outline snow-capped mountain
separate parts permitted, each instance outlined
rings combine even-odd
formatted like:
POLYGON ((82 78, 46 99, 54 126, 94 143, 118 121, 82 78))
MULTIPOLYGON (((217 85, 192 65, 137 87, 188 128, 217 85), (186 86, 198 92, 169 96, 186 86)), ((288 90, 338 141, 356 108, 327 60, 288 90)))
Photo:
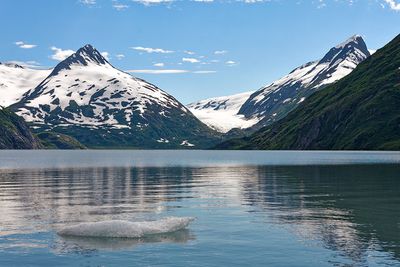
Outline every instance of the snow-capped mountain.
POLYGON ((29 90, 34 88, 46 77, 50 74, 51 70, 42 70, 27 68, 14 63, 0 63, 0 106, 6 107, 16 102, 21 99, 23 94, 29 90))
POLYGON ((321 59, 307 63, 295 69, 287 75, 280 79, 252 93, 245 93, 231 96, 219 97, 203 100, 189 104, 188 107, 199 119, 211 127, 221 132, 226 132, 234 128, 248 128, 254 126, 254 128, 259 128, 285 116, 312 93, 348 75, 357 65, 371 55, 362 37, 355 35, 344 42, 330 49, 328 53, 321 59))
POLYGON ((254 92, 247 92, 243 93, 227 96, 211 98, 191 103, 191 104, 186 105, 192 113, 204 123, 210 127, 220 132, 225 133, 234 128, 246 128, 251 126, 258 122, 258 118, 248 119, 245 118, 244 115, 239 115, 238 112, 243 104, 250 96, 254 92))
POLYGON ((327 85, 335 82, 352 72, 356 67, 360 63, 371 55, 362 37, 355 35, 344 42, 330 49, 328 53, 320 60, 307 63, 295 69, 284 77, 260 89, 251 95, 247 101, 243 104, 238 113, 248 119, 258 118, 262 121, 260 126, 266 125, 283 117, 289 112, 302 102, 311 94, 327 85))
POLYGON ((48 77, 27 94, 16 104, 12 106, 16 112, 26 120, 42 130, 48 129, 71 135, 89 147, 98 146, 162 147, 185 146, 200 146, 213 138, 213 133, 207 126, 203 124, 184 106, 173 97, 155 86, 143 80, 132 76, 115 68, 94 48, 90 45, 86 45, 57 65, 48 77))

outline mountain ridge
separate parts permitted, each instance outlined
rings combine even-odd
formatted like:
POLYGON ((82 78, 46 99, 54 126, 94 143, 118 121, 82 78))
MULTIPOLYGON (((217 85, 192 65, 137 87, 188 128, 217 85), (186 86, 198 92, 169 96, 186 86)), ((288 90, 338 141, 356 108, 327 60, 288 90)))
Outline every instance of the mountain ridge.
POLYGON ((339 81, 312 95, 298 107, 281 120, 269 126, 263 128, 254 134, 242 139, 234 139, 220 144, 216 148, 225 149, 281 149, 288 150, 292 149, 323 150, 400 150, 400 34, 394 39, 363 62, 350 74, 339 81))
POLYGON ((308 62, 297 67, 281 78, 253 92, 245 99, 240 99, 240 108, 230 109, 229 113, 224 110, 219 110, 218 106, 212 107, 212 104, 227 102, 232 101, 238 103, 236 95, 222 97, 218 97, 197 101, 188 105, 188 107, 198 118, 211 127, 221 132, 227 132, 235 128, 241 128, 243 132, 253 132, 262 127, 270 124, 284 117, 311 94, 316 91, 322 89, 329 84, 333 83, 349 74, 358 64, 370 56, 366 43, 360 35, 354 35, 337 45, 329 49, 328 51, 321 59, 308 62))

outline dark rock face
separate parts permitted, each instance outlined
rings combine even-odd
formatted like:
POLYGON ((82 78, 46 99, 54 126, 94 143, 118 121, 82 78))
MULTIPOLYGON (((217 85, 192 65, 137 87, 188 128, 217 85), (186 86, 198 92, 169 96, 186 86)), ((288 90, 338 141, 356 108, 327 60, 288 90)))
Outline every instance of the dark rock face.
POLYGON ((33 135, 28 126, 23 119, 19 117, 7 109, 0 109, 0 149, 38 149, 43 147, 37 137, 33 135))

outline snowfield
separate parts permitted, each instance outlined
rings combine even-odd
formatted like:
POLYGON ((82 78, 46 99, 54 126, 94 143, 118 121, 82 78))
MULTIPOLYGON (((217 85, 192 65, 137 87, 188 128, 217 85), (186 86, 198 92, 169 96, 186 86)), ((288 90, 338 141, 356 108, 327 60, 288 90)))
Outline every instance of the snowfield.
POLYGON ((50 74, 51 70, 42 70, 27 68, 14 64, 2 63, 4 64, 0 64, 0 106, 6 107, 10 105, 15 103, 20 100, 23 94, 30 90, 35 88, 38 84, 50 74))
POLYGON ((207 99, 192 103, 187 106, 192 113, 199 119, 204 123, 210 127, 220 132, 225 133, 234 128, 246 128, 250 127, 258 122, 258 118, 252 119, 247 119, 242 115, 237 114, 240 108, 253 92, 246 92, 244 93, 228 96, 219 97, 207 99))

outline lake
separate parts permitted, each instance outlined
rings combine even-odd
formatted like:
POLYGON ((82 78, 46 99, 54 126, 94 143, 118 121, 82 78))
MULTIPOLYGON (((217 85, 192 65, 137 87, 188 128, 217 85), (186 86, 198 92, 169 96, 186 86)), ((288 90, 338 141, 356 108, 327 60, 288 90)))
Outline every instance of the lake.
POLYGON ((400 266, 400 152, 313 152, 209 151, 89 151, 0 151, 0 266, 286 266, 400 266), (133 238, 77 237, 57 235, 58 230, 78 224, 118 220, 133 222, 156 221, 166 217, 196 217, 187 228, 173 232, 133 238))

